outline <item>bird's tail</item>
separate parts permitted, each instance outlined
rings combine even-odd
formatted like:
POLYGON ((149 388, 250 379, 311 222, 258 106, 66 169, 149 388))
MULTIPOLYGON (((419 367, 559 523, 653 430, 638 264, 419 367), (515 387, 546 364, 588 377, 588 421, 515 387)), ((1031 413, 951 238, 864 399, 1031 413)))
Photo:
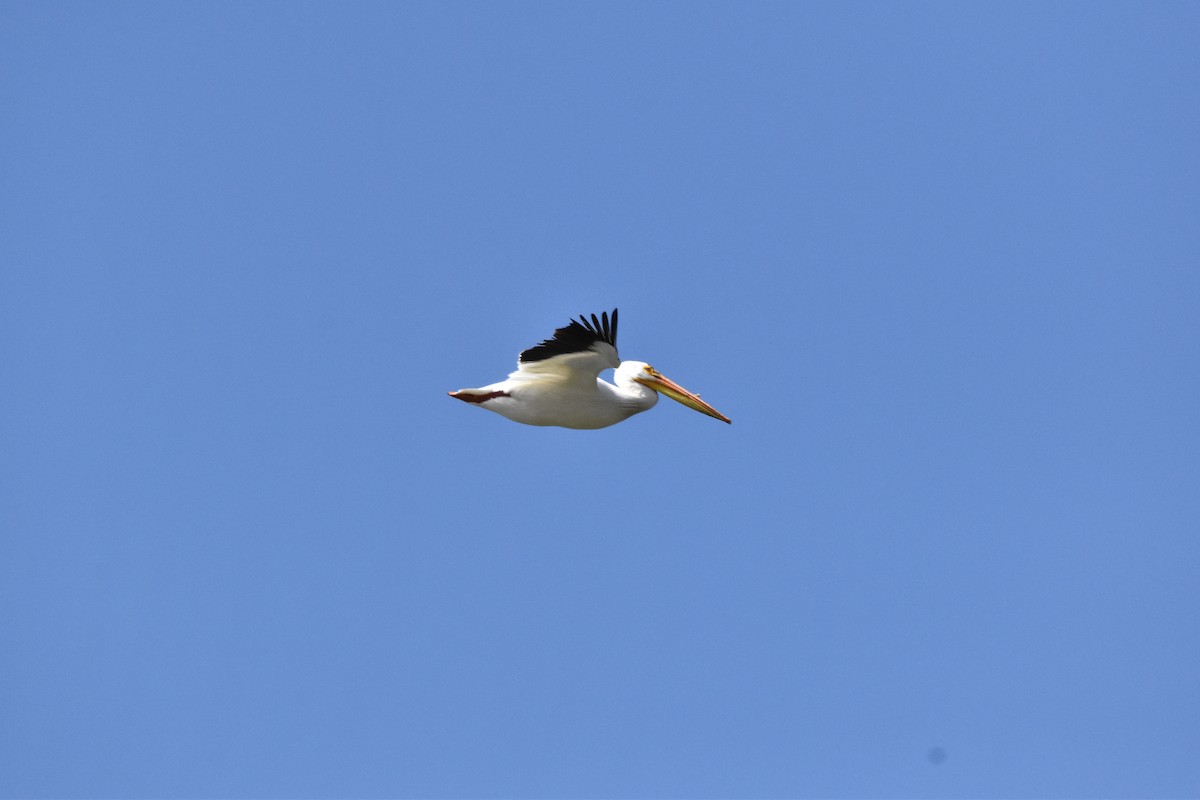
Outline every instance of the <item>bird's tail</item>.
POLYGON ((483 389, 462 389, 457 391, 448 392, 449 396, 469 403, 480 404, 492 399, 511 396, 502 391, 490 391, 483 389))

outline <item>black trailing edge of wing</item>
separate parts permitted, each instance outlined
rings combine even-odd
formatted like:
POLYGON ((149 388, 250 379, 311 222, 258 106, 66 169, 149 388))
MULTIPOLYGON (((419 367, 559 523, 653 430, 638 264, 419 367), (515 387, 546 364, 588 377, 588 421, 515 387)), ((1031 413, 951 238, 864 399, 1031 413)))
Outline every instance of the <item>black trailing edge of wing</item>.
POLYGON ((605 342, 616 348, 618 309, 613 309, 611 317, 606 313, 602 313, 599 318, 593 313, 590 317, 590 323, 586 315, 581 315, 578 320, 572 320, 567 326, 557 329, 552 337, 522 352, 519 357, 520 363, 526 363, 544 360, 560 355, 588 351, 596 342, 605 342))

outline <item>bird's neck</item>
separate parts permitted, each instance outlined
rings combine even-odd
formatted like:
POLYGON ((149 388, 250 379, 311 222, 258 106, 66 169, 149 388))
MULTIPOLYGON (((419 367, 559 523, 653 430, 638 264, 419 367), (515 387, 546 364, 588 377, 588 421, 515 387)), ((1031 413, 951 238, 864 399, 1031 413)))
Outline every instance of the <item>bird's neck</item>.
POLYGON ((658 393, 638 382, 616 375, 616 383, 611 390, 618 396, 623 405, 635 409, 635 413, 647 410, 655 405, 658 400, 658 393))

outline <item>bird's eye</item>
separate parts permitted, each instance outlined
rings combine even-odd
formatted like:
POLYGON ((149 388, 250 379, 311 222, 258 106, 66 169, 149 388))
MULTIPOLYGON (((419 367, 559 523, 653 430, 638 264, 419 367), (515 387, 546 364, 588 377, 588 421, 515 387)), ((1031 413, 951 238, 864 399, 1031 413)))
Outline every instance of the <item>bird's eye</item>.
POLYGON ((652 376, 657 376, 658 374, 656 370, 650 365, 645 365, 644 370, 652 376))

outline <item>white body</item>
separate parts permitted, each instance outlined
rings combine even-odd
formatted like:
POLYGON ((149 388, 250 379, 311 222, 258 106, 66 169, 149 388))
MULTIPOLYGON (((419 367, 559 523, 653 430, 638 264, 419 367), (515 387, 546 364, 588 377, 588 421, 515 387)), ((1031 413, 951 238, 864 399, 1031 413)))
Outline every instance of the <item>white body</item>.
POLYGON ((483 394, 503 391, 508 396, 496 397, 478 405, 514 421, 530 425, 555 426, 577 429, 596 429, 610 426, 653 407, 658 401, 657 392, 632 380, 632 375, 641 371, 646 365, 641 362, 625 362, 620 364, 614 376, 615 384, 598 378, 599 370, 582 369, 568 370, 556 369, 552 362, 569 359, 577 361, 587 358, 588 354, 580 354, 524 365, 505 380, 473 391, 483 394))

